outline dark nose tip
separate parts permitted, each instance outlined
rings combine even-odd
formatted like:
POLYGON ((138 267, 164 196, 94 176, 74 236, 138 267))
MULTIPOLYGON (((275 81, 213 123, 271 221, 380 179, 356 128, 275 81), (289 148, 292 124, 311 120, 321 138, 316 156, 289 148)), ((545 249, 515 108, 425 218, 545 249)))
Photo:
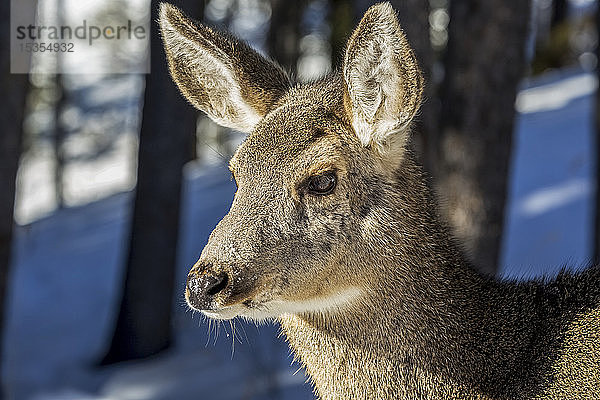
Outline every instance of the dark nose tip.
POLYGON ((227 273, 223 272, 216 273, 210 270, 210 267, 201 270, 194 268, 188 275, 186 286, 188 291, 188 299, 195 308, 202 310, 206 310, 210 309, 213 300, 215 296, 227 287, 229 280, 227 273))

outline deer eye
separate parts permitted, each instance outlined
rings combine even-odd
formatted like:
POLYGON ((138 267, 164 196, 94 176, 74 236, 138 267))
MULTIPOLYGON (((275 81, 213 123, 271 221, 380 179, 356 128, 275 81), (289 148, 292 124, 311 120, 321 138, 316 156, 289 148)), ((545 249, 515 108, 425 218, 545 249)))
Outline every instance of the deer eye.
POLYGON ((307 189, 310 194, 319 195, 327 195, 331 193, 334 189, 336 185, 336 177, 335 172, 332 171, 310 177, 307 184, 307 189))

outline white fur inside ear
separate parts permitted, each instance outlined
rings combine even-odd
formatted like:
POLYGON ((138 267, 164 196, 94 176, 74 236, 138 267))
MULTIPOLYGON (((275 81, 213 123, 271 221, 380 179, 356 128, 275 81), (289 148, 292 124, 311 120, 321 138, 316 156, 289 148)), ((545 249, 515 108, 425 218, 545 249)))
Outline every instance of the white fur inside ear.
MULTIPOLYGON (((170 22, 164 7, 161 11, 161 21, 163 36, 166 44, 173 56, 180 62, 185 62, 194 73, 195 77, 207 91, 208 104, 199 104, 187 95, 192 104, 203 111, 218 124, 244 132, 250 132, 261 119, 261 115, 242 98, 240 85, 234 75, 233 68, 228 62, 228 57, 215 47, 207 50, 194 41, 181 34, 170 22)), ((185 88, 181 90, 185 93, 185 88)))
POLYGON ((401 120, 407 118, 401 115, 399 100, 401 95, 398 91, 401 87, 399 68, 396 61, 398 57, 395 53, 393 43, 386 42, 394 38, 385 37, 394 33, 386 32, 376 38, 347 66, 344 72, 352 105, 352 120, 354 128, 361 141, 366 145, 373 141, 378 142, 384 141, 386 136, 401 129, 401 120))
POLYGON ((241 95, 241 90, 230 69, 203 49, 198 46, 198 51, 200 55, 195 65, 195 69, 198 73, 197 77, 198 81, 205 85, 212 93, 210 96, 210 110, 209 115, 217 124, 244 132, 250 132, 261 119, 261 117, 251 106, 244 101, 241 95), (207 85, 207 81, 210 81, 211 85, 207 85))

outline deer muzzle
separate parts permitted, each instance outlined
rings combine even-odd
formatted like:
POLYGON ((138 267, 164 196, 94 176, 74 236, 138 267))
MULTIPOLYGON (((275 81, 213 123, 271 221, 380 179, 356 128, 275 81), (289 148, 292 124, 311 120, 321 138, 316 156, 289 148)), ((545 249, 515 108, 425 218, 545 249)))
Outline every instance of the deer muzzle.
POLYGON ((186 290, 186 298, 189 304, 194 308, 198 310, 210 310, 214 309, 215 297, 222 292, 228 287, 230 280, 229 275, 223 271, 216 271, 211 264, 198 264, 192 268, 187 277, 186 290))

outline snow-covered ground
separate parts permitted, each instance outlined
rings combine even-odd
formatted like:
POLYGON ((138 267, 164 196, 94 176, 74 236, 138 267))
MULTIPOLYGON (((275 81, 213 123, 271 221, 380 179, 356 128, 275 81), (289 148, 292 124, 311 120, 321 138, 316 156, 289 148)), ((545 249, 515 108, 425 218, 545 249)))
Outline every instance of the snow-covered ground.
POLYGON ((562 267, 578 268, 589 264, 592 254, 595 184, 594 97, 598 84, 594 74, 565 71, 550 74, 532 83, 518 95, 516 106, 519 113, 514 139, 513 155, 501 265, 501 275, 515 277, 555 273, 562 267))
MULTIPOLYGON (((228 209, 234 190, 225 166, 205 167, 191 164, 187 170, 176 297, 174 301, 176 346, 162 355, 149 360, 104 368, 94 366, 107 345, 122 272, 123 254, 131 203, 131 193, 122 193, 85 205, 64 209, 36 222, 18 228, 15 246, 16 255, 10 287, 3 365, 4 380, 11 399, 278 399, 311 399, 312 395, 303 372, 292 361, 286 344, 278 336, 278 328, 271 325, 257 327, 240 321, 235 323, 235 334, 228 323, 213 331, 200 317, 186 312, 181 295, 185 274, 200 252, 211 230, 228 209)), ((518 116, 502 266, 504 276, 551 273, 564 264, 580 265, 589 259, 591 252, 591 224, 593 212, 593 168, 592 117, 593 95, 598 83, 591 74, 568 72, 547 77, 531 84, 518 95, 517 107, 522 113, 518 116)))

